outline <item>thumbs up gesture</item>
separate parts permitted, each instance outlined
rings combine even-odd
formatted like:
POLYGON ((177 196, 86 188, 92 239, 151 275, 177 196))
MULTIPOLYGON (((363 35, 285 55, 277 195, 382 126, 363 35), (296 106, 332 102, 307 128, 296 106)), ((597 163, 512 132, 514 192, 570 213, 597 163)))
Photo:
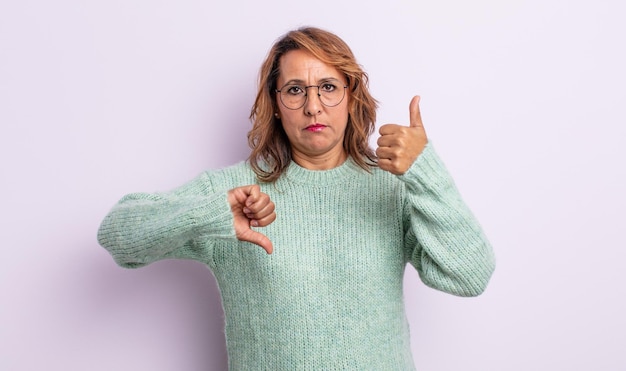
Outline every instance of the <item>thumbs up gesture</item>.
POLYGON ((410 123, 408 127, 403 125, 391 124, 382 125, 379 130, 380 136, 377 142, 378 146, 376 153, 378 157, 378 164, 380 168, 396 175, 401 175, 405 173, 421 153, 428 141, 423 125, 419 106, 420 96, 415 96, 411 101, 409 108, 410 116, 410 123))

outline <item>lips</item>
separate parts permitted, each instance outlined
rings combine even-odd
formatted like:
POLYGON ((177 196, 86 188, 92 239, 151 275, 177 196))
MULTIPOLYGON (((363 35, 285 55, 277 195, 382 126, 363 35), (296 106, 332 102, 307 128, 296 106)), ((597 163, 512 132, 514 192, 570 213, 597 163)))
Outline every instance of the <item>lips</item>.
POLYGON ((306 130, 314 132, 318 132, 324 130, 322 129, 326 128, 326 125, 315 123, 315 124, 307 126, 305 129, 306 130))

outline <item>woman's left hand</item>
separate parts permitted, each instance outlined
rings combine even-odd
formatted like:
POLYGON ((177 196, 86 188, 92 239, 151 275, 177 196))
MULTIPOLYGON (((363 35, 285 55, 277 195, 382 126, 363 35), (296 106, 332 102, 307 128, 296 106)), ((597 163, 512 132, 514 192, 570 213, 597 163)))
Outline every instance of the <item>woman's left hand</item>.
POLYGON ((425 147, 428 141, 423 125, 419 106, 420 96, 415 96, 411 101, 409 109, 410 113, 410 122, 409 127, 395 124, 388 124, 381 126, 379 130, 380 136, 377 142, 378 146, 376 153, 379 167, 396 175, 401 175, 405 173, 421 153, 425 147))

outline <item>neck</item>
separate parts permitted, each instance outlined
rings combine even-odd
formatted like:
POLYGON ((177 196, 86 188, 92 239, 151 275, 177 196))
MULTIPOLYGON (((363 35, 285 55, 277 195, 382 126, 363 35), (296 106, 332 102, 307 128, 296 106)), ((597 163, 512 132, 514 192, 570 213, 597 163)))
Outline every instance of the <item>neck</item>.
POLYGON ((340 147, 340 151, 336 153, 327 152, 319 155, 308 155, 295 151, 292 154, 293 160, 300 166, 309 170, 327 170, 338 167, 345 162, 348 156, 345 150, 340 147))

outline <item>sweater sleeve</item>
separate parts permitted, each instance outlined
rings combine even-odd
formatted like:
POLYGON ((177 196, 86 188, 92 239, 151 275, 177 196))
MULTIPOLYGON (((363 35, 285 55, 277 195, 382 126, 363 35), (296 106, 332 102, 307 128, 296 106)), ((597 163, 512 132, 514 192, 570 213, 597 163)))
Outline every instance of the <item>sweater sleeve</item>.
POLYGON ((493 251, 478 222, 462 199, 452 179, 429 142, 422 153, 406 173, 398 177, 404 182, 406 191, 404 207, 405 231, 405 248, 407 259, 417 270, 423 282, 430 287, 459 296, 478 296, 484 291, 495 268, 495 259, 493 251))
POLYGON ((110 252, 117 264, 126 268, 137 268, 159 260, 171 258, 180 259, 193 259, 206 262, 211 260, 213 241, 218 238, 235 238, 232 213, 227 200, 226 191, 213 191, 207 175, 203 174, 190 182, 168 193, 155 194, 145 193, 134 193, 124 196, 105 217, 98 230, 98 242, 110 252))

